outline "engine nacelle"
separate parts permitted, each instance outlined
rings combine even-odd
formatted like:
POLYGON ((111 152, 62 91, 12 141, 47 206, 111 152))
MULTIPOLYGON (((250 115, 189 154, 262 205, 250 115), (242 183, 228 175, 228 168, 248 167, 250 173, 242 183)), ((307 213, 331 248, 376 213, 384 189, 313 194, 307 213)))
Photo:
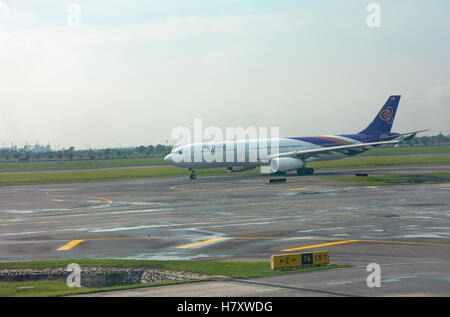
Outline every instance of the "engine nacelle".
POLYGON ((271 160, 271 172, 273 173, 280 172, 284 172, 288 171, 302 168, 305 164, 306 163, 302 160, 294 158, 285 158, 281 157, 283 158, 275 158, 271 160))
POLYGON ((253 169, 257 166, 231 166, 233 167, 229 167, 228 166, 227 171, 231 173, 232 172, 242 172, 248 170, 253 169))

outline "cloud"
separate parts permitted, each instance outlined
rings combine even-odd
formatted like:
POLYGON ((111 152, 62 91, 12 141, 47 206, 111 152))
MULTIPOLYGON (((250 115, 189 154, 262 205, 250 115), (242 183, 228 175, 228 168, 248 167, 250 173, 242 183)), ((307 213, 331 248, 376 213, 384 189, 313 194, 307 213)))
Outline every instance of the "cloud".
MULTIPOLYGON (((66 28, 66 2, 26 0, 20 9, 14 1, 1 11, 9 17, 5 27, 0 27, 0 143, 21 136, 31 142, 39 141, 70 146, 114 146, 119 142, 125 145, 160 143, 170 136, 172 127, 190 126, 195 118, 202 118, 207 126, 280 126, 280 134, 290 136, 361 131, 363 120, 370 120, 390 93, 403 93, 402 113, 397 122, 401 131, 408 131, 422 126, 420 121, 425 115, 434 125, 435 117, 445 118, 445 102, 448 98, 448 68, 440 56, 448 56, 448 45, 431 37, 429 45, 423 46, 414 34, 424 27, 405 19, 402 30, 408 29, 407 35, 389 25, 387 16, 381 32, 372 32, 365 26, 365 6, 347 13, 347 7, 315 4, 313 8, 302 6, 290 11, 280 9, 250 10, 248 5, 230 10, 204 10, 210 1, 187 1, 182 12, 172 9, 179 1, 156 1, 126 9, 129 3, 124 1, 81 1, 81 28, 66 28), (110 26, 101 18, 119 13, 130 18, 110 26), (151 18, 135 19, 138 9, 142 9, 141 16, 153 10, 160 12, 151 18), (433 110, 423 114, 424 95, 433 110), (41 22, 50 16, 54 19, 48 22, 41 22), (199 10, 189 10, 189 5, 199 10)), ((439 30, 434 30, 435 37, 445 38, 439 30)), ((439 126, 449 126, 443 119, 439 126)), ((227 1, 212 1, 219 5, 227 1)), ((395 10, 386 8, 394 16, 395 10)))
POLYGON ((450 103, 450 84, 439 84, 427 90, 425 94, 425 101, 429 103, 444 103, 444 102, 448 104, 450 103))
MULTIPOLYGON (((158 22, 111 27, 52 28, 0 30, 0 87, 8 87, 7 90, 0 88, 0 112, 11 128, 0 139, 9 139, 15 136, 34 136, 39 141, 60 144, 103 146, 115 146, 119 140, 124 144, 155 143, 165 139, 170 133, 172 119, 178 120, 177 124, 190 122, 192 116, 206 113, 216 98, 228 91, 221 102, 229 102, 239 98, 239 81, 248 81, 241 75, 232 86, 227 88, 227 82, 236 76, 236 70, 250 63, 244 57, 252 49, 255 60, 264 58, 259 53, 260 46, 253 48, 251 44, 261 40, 253 40, 254 35, 264 31, 264 38, 278 33, 272 17, 261 15, 238 16, 238 15, 213 17, 188 17, 170 16, 158 22), (125 130, 117 130, 117 126, 123 126, 125 130)), ((254 111, 248 108, 245 113, 254 111)), ((219 115, 220 111, 210 115, 219 115)))

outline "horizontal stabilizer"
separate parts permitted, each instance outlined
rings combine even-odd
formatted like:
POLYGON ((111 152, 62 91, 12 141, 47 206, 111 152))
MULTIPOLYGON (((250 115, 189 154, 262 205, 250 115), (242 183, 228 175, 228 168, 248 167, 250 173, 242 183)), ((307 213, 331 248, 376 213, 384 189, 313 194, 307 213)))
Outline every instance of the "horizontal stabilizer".
POLYGON ((382 135, 380 136, 380 140, 386 141, 395 139, 400 138, 401 141, 404 141, 409 140, 413 138, 417 135, 417 133, 428 131, 431 129, 424 129, 426 130, 422 130, 414 131, 406 133, 391 135, 390 136, 386 135, 382 135))

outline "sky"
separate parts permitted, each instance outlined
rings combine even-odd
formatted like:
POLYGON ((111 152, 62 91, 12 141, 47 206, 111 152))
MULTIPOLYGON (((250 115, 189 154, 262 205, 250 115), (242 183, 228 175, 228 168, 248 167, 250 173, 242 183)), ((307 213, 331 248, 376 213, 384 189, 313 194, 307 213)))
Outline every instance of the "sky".
POLYGON ((49 143, 55 147, 98 148, 173 143, 172 132, 177 127, 194 128, 194 119, 201 119, 203 127, 220 127, 225 133, 226 127, 278 127, 280 136, 307 136, 325 134, 357 133, 367 126, 390 95, 402 95, 393 130, 400 133, 423 129, 432 129, 427 135, 450 134, 450 21, 448 15, 450 4, 448 0, 420 1, 413 0, 383 1, 342 0, 318 1, 281 0, 275 1, 253 0, 96 0, 0 0, 0 146, 49 143), (371 2, 379 6, 379 27, 370 27, 367 21, 373 12, 366 9, 371 2))

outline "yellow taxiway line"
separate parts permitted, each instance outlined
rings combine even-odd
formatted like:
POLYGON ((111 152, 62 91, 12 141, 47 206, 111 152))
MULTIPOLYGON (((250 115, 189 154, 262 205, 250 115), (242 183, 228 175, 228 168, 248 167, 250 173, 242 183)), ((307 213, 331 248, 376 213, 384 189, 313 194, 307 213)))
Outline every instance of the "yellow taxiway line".
POLYGON ((47 196, 64 198, 69 197, 69 198, 74 197, 84 199, 89 199, 100 200, 106 202, 106 203, 102 205, 85 208, 71 210, 67 211, 48 214, 42 214, 39 216, 47 216, 62 215, 75 213, 84 212, 98 208, 104 208, 109 206, 113 203, 110 199, 103 197, 85 197, 81 196, 61 195, 54 194, 50 191, 48 191, 44 193, 47 196))
POLYGON ((299 247, 295 248, 287 249, 281 251, 286 252, 301 250, 321 247, 335 245, 344 244, 361 241, 359 240, 344 240, 346 241, 341 241, 328 243, 315 245, 299 247))
MULTIPOLYGON (((450 248, 450 244, 439 243, 435 242, 394 241, 384 240, 342 240, 336 241, 336 239, 324 238, 308 238, 307 240, 319 240, 323 241, 329 240, 334 242, 325 243, 282 250, 286 252, 305 249, 317 248, 327 246, 337 245, 357 242, 362 243, 391 244, 404 245, 429 246, 433 246, 450 248)), ((141 237, 110 237, 88 238, 81 240, 73 240, 57 250, 68 250, 74 247, 84 241, 117 241, 121 240, 125 241, 130 240, 142 240, 169 239, 167 240, 176 239, 188 239, 188 236, 145 236, 141 237)), ((225 240, 247 240, 251 241, 256 240, 278 240, 282 241, 295 239, 295 237, 279 237, 275 236, 271 237, 267 236, 262 237, 238 237, 230 236, 232 237, 215 238, 177 247, 176 248, 182 249, 225 240)), ((48 243, 67 242, 67 239, 56 239, 54 240, 38 240, 16 241, 0 241, 0 246, 5 245, 31 244, 34 243, 48 243)), ((298 237, 298 239, 305 239, 302 237, 298 237)))
POLYGON ((72 240, 72 241, 57 249, 59 251, 66 251, 71 249, 77 245, 84 241, 85 240, 72 240))
POLYGON ((219 241, 226 239, 224 238, 215 238, 207 240, 206 240, 195 243, 185 245, 177 247, 177 249, 184 249, 193 247, 202 245, 219 241))
POLYGON ((399 244, 416 245, 433 246, 446 247, 450 247, 450 244, 434 243, 419 242, 401 241, 397 241, 375 240, 343 240, 345 241, 340 241, 322 244, 313 245, 281 250, 283 252, 288 252, 300 250, 316 248, 335 245, 336 245, 359 242, 364 243, 370 243, 391 244, 399 244))

